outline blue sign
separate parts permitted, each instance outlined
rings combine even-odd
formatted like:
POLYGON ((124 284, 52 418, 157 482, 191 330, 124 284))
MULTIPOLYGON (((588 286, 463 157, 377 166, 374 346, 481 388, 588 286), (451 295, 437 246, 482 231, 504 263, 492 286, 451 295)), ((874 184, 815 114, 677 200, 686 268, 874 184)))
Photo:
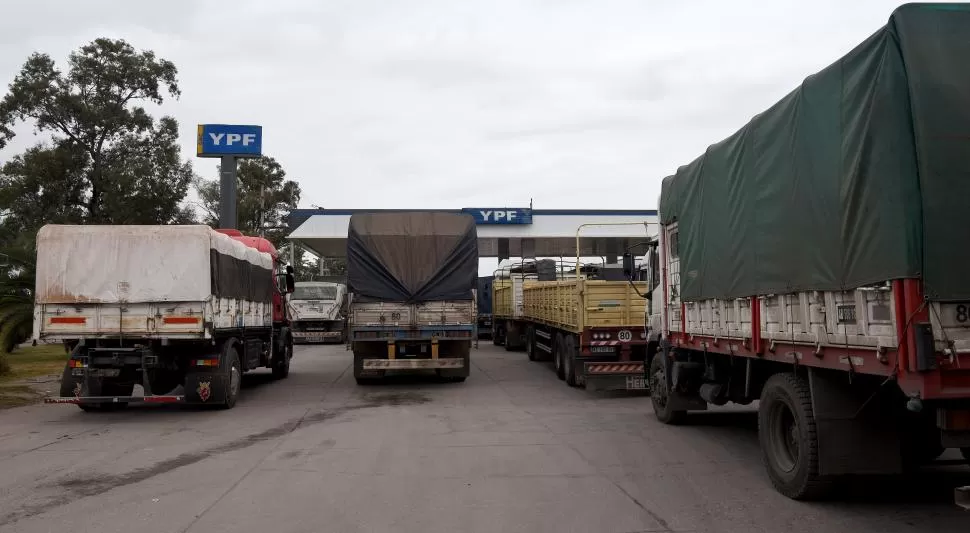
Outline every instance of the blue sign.
POLYGON ((469 214, 473 217, 478 225, 502 224, 532 224, 532 210, 529 208, 463 208, 461 212, 469 214))
POLYGON ((220 157, 224 156, 247 157, 260 157, 262 153, 262 126, 246 125, 200 124, 198 128, 197 143, 197 157, 220 157))

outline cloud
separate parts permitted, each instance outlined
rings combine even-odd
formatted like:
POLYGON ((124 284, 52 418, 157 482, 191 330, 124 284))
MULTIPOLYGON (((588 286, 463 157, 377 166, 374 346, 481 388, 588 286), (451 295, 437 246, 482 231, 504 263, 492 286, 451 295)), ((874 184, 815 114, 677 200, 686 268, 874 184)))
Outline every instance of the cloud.
MULTIPOLYGON (((62 61, 72 49, 99 36, 124 37, 137 47, 151 49, 178 65, 183 95, 161 107, 180 121, 185 156, 193 156, 195 125, 209 121, 263 124, 264 146, 304 188, 304 204, 331 207, 461 207, 467 205, 526 205, 531 197, 539 208, 655 208, 661 179, 728 135, 884 24, 896 4, 887 0, 754 1, 668 0, 540 1, 363 0, 177 1, 156 5, 108 0, 68 3, 46 0, 7 5, 0 26, 0 83, 8 83, 29 53, 41 50, 62 61)), ((32 141, 27 127, 22 138, 0 154, 3 159, 32 141)), ((215 178, 215 161, 195 160, 197 172, 215 178)))

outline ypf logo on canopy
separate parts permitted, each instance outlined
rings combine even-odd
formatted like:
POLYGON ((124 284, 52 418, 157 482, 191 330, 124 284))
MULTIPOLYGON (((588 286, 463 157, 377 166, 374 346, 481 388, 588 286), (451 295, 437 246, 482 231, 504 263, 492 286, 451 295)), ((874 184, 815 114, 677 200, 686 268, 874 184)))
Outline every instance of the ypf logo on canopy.
POLYGON ((531 224, 532 220, 531 209, 515 208, 464 208, 463 212, 470 214, 475 218, 477 224, 531 224))

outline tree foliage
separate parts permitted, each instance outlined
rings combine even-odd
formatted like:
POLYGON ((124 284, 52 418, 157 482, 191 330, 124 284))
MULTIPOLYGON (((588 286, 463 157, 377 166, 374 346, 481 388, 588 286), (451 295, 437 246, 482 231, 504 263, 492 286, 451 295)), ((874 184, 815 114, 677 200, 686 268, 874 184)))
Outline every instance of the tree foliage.
POLYGON ((8 160, 0 169, 0 249, 9 257, 21 257, 14 265, 0 266, 0 354, 29 336, 30 320, 23 320, 32 305, 34 240, 38 229, 46 223, 146 224, 185 223, 193 220, 193 211, 181 206, 193 178, 191 163, 182 159, 178 141, 178 124, 172 117, 153 118, 143 105, 162 103, 166 96, 179 97, 175 65, 149 51, 138 51, 125 41, 100 38, 71 53, 63 71, 48 54, 36 53, 29 56, 0 102, 0 149, 14 137, 14 124, 28 122, 49 139, 8 160))
MULTIPOLYGON (((237 208, 238 230, 250 235, 262 235, 269 240, 279 249, 286 241, 285 218, 289 212, 297 207, 301 196, 300 185, 294 181, 286 179, 286 174, 281 165, 272 157, 264 156, 259 158, 240 160, 237 172, 237 208)), ((199 180, 196 187, 205 211, 205 222, 215 227, 219 226, 220 198, 220 180, 199 180)))
POLYGON ((162 104, 165 94, 179 97, 175 66, 169 61, 157 58, 152 51, 137 51, 125 41, 102 38, 80 48, 69 56, 66 72, 61 72, 48 54, 34 53, 28 58, 0 103, 0 149, 13 137, 12 125, 20 121, 31 121, 39 131, 52 137, 51 143, 36 146, 3 167, 0 184, 15 201, 0 203, 0 210, 5 220, 24 216, 23 200, 35 195, 60 196, 62 205, 58 212, 63 221, 94 223, 169 223, 182 220, 187 212, 179 206, 186 194, 192 178, 191 163, 182 160, 178 143, 178 124, 171 116, 155 120, 141 104, 162 104))
POLYGON ((33 318, 33 293, 35 285, 34 270, 30 257, 26 257, 22 249, 0 249, 0 375, 9 370, 4 354, 11 352, 17 344, 21 343, 30 336, 33 318))

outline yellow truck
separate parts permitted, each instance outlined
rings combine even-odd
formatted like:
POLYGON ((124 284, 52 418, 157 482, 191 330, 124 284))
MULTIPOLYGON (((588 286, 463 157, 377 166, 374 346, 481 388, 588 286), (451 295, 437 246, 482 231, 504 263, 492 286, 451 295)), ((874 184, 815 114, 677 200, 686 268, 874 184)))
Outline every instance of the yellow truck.
POLYGON ((589 279, 590 275, 582 274, 577 279, 538 281, 533 274, 513 273, 496 273, 493 283, 493 342, 504 345, 508 351, 523 347, 532 361, 553 359, 557 376, 572 386, 581 386, 589 390, 647 390, 644 363, 656 349, 656 342, 648 337, 645 321, 647 283, 638 281, 589 279))

